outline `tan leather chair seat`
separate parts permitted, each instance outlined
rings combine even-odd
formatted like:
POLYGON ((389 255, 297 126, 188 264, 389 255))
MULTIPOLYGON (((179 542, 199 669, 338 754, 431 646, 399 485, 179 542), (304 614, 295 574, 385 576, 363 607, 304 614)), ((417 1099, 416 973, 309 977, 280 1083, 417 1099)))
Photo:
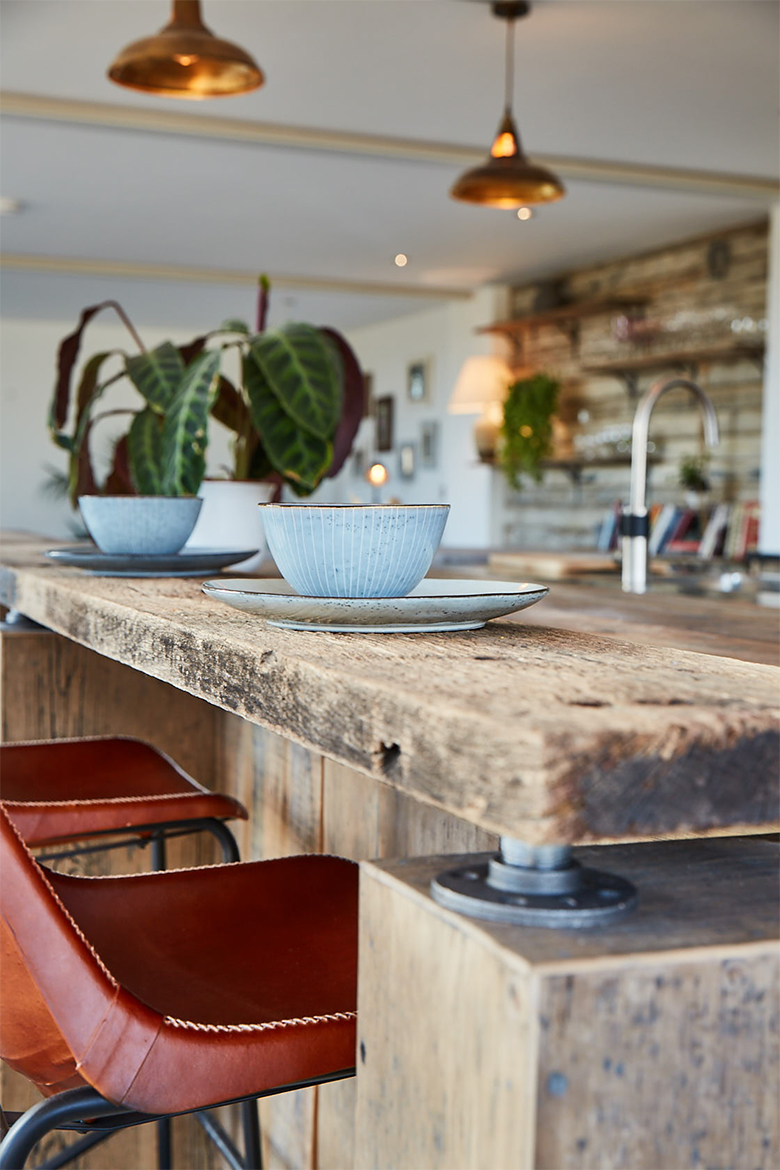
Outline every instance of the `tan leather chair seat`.
POLYGON ((4 814, 0 814, 3 880, 0 895, 4 989, 0 1011, 0 1055, 48 1095, 86 1083, 117 1104, 152 1113, 194 1109, 351 1068, 354 1064, 357 960, 357 866, 340 858, 311 856, 119 877, 77 877, 51 872, 37 864, 4 814))
POLYGON ((154 825, 172 821, 211 818, 222 820, 248 817, 245 808, 233 797, 211 792, 192 779, 164 754, 140 741, 118 737, 4 745, 0 749, 0 795, 9 816, 29 846, 53 845, 97 833, 123 832, 138 825, 154 825))

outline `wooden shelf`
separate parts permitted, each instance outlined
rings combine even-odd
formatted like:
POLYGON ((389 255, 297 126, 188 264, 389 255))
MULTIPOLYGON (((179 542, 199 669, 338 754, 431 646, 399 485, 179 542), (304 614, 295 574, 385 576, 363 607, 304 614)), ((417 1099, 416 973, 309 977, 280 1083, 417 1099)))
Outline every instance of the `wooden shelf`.
POLYGON ((562 305, 551 309, 478 328, 477 332, 512 336, 525 331, 529 327, 547 324, 563 325, 603 313, 642 307, 647 303, 647 297, 612 296, 562 305))
MULTIPOLYGON (((590 468, 625 467, 630 467, 632 454, 628 453, 591 458, 577 457, 569 459, 558 459, 554 458, 542 460, 539 465, 543 471, 559 470, 568 473, 575 484, 580 482, 583 473, 590 468)), ((647 454, 647 467, 663 462, 662 456, 652 453, 647 454)), ((497 460, 493 458, 480 461, 496 468, 497 460)))
POLYGON ((653 369, 662 369, 666 367, 695 365, 711 361, 738 361, 746 358, 754 360, 763 358, 764 347, 762 343, 750 344, 738 344, 731 343, 692 349, 670 351, 664 354, 654 353, 644 353, 583 365, 583 372, 593 374, 614 374, 619 375, 653 369))
MULTIPOLYGON (((540 465, 545 469, 570 471, 574 469, 585 469, 589 467, 631 466, 631 455, 629 451, 625 453, 593 458, 577 457, 570 459, 555 459, 543 460, 540 465)), ((648 465, 662 461, 660 456, 648 452, 647 459, 648 465)))

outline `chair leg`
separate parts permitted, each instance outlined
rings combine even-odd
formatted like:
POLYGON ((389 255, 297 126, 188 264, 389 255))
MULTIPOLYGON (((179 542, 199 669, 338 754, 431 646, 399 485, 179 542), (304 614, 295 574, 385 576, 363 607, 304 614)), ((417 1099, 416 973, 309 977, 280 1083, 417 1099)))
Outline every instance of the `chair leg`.
POLYGON ((262 1155, 257 1101, 255 1098, 241 1102, 241 1109, 244 1144, 244 1163, 247 1170, 262 1170, 262 1155))
POLYGON ((151 863, 153 871, 164 871, 166 868, 166 842, 164 830, 153 834, 151 842, 151 863))
POLYGON ((14 1123, 0 1144, 0 1170, 23 1170, 27 1159, 34 1146, 51 1131, 66 1123, 127 1112, 113 1103, 108 1101, 92 1088, 85 1087, 67 1091, 38 1103, 14 1123))
POLYGON ((230 829, 223 822, 216 819, 209 819, 202 824, 217 838, 221 848, 223 863, 240 862, 240 856, 237 843, 230 829))
POLYGON ((172 1170, 172 1143, 171 1122, 171 1118, 161 1118, 156 1122, 157 1152, 157 1158, 158 1170, 172 1170))

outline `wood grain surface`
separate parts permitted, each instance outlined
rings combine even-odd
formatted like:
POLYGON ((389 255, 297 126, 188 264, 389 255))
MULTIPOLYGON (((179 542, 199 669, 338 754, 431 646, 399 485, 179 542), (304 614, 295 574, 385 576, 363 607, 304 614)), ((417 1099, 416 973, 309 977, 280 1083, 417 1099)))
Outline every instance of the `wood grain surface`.
POLYGON ((384 780, 406 794, 435 805, 486 830, 541 841, 631 840, 749 826, 766 829, 777 823, 778 669, 501 620, 467 633, 405 636, 304 633, 278 630, 205 597, 194 580, 96 578, 41 562, 25 543, 17 552, 5 546, 0 599, 69 638, 260 724, 319 753, 384 780))
MULTIPOLYGON (((417 801, 371 777, 314 754, 293 743, 237 717, 223 715, 221 730, 221 774, 251 813, 242 844, 242 856, 256 858, 281 856, 302 852, 324 852, 359 860, 371 857, 395 857, 434 852, 496 849, 498 840, 476 827, 417 801)), ((270 1098, 261 1103, 265 1165, 271 1170, 352 1170, 356 1081, 351 1080, 270 1098)))
POLYGON ((449 857, 364 863, 361 867, 358 1072, 355 1167, 418 1170, 694 1170, 698 1167, 775 1170, 780 1161, 780 1039, 778 915, 778 845, 772 841, 730 839, 582 849, 579 860, 629 877, 640 890, 637 911, 599 930, 559 931, 504 926, 468 919, 437 906, 429 895, 431 878, 460 859, 449 857))

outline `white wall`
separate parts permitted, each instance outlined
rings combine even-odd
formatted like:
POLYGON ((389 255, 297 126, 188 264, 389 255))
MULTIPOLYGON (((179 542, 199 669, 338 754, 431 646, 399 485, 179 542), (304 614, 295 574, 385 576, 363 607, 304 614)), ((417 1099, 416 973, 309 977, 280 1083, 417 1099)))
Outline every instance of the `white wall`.
MULTIPOLYGON (((472 437, 473 417, 447 415, 446 408, 461 366, 467 356, 491 351, 491 339, 476 334, 474 329, 506 315, 506 289, 498 286, 481 289, 473 298, 352 331, 349 338, 365 371, 372 372, 374 396, 395 396, 394 450, 379 454, 374 451, 374 420, 363 421, 355 446, 364 453, 366 465, 379 457, 391 473, 382 498, 395 497, 406 503, 451 502, 452 508, 444 540, 445 547, 485 548, 490 544, 491 471, 477 461, 472 437), (420 359, 429 359, 431 382, 429 400, 424 403, 409 402, 406 395, 407 365, 420 359), (429 421, 439 422, 438 466, 433 470, 419 468, 420 425, 429 421), (412 480, 399 477, 398 448, 404 441, 418 444, 418 467, 412 480)), ((66 468, 67 456, 50 441, 47 420, 59 343, 74 327, 76 322, 3 319, 0 323, 0 528, 28 530, 52 537, 70 536, 79 522, 66 501, 49 499, 42 488, 47 478, 46 465, 66 468)), ((98 351, 120 348, 133 352, 132 340, 108 312, 88 325, 82 342, 81 361, 98 351)), ((313 499, 323 501, 371 500, 371 490, 351 458, 338 478, 324 483, 313 499)), ((208 468, 210 475, 229 462, 229 434, 215 423, 210 429, 208 468)), ((162 327, 139 330, 148 348, 166 339, 179 343, 192 339, 200 330, 162 327)), ((126 430, 126 418, 103 422, 95 441, 96 463, 110 448, 110 438, 126 430)), ((136 407, 139 400, 130 384, 122 383, 106 392, 105 408, 136 407)))
POLYGON ((780 204, 776 204, 772 211, 770 226, 767 316, 769 324, 768 330, 762 415, 762 439, 760 497, 761 503, 760 552, 770 555, 780 555, 780 204))
MULTIPOLYGON (((42 487, 47 479, 46 465, 65 470, 68 456, 50 440, 47 424, 49 407, 55 379, 55 364, 59 343, 75 326, 75 321, 30 321, 4 318, 0 323, 0 528, 23 529, 53 537, 69 536, 80 523, 65 500, 48 499, 42 487)), ((101 351, 119 347, 133 353, 133 341, 120 324, 110 324, 110 312, 106 311, 106 324, 99 318, 89 324, 82 339, 81 360, 101 351)), ((140 331, 145 344, 150 348, 169 338, 177 343, 190 340, 199 332, 195 329, 144 328, 140 331)), ((208 463, 211 471, 229 461, 228 432, 216 424, 211 431, 208 463)), ((128 383, 121 383, 105 392, 105 409, 131 407, 137 410, 140 398, 128 383)), ((128 428, 126 417, 102 423, 95 442, 96 464, 110 448, 110 440, 128 428)))
MULTIPOLYGON (((374 420, 365 419, 354 446, 365 453, 366 464, 380 459, 391 474, 382 499, 397 498, 403 503, 450 502, 452 507, 443 542, 444 547, 481 549, 490 546, 491 469, 477 460, 472 434, 474 417, 447 414, 447 406, 463 361, 470 355, 491 352, 494 344, 489 337, 476 335, 475 328, 506 316, 508 294, 505 286, 486 286, 467 301, 456 302, 409 316, 351 331, 348 338, 365 370, 373 375, 373 397, 393 396, 395 400, 394 449, 390 452, 375 452, 374 420), (429 359, 431 380, 429 400, 421 404, 407 400, 407 366, 422 359, 429 359), (420 425, 430 421, 439 422, 438 466, 431 470, 419 468, 420 425), (413 479, 400 478, 398 448, 407 441, 417 444, 418 465, 413 479)), ((371 500, 370 489, 361 474, 355 474, 350 463, 335 481, 323 485, 315 498, 371 500)))

